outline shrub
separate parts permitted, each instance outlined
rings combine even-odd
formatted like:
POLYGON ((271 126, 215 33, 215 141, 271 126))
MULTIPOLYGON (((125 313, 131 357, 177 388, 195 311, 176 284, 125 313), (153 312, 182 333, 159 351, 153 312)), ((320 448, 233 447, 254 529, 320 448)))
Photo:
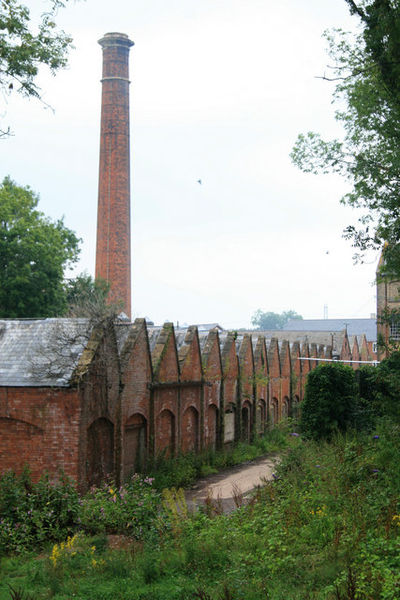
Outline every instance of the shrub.
POLYGON ((349 427, 354 426, 358 409, 358 398, 356 381, 353 369, 340 363, 331 363, 317 366, 314 370, 309 373, 307 380, 304 399, 301 409, 300 428, 306 436, 314 439, 329 438, 335 431, 344 431, 349 427))
POLYGON ((382 361, 376 369, 376 383, 375 402, 377 411, 380 416, 388 416, 400 422, 400 405, 399 401, 400 395, 400 352, 392 352, 390 357, 382 361))
POLYGON ((73 532, 79 507, 78 500, 78 494, 72 482, 67 478, 62 476, 58 482, 50 482, 49 477, 45 474, 38 483, 33 484, 28 471, 26 470, 19 476, 12 472, 8 472, 0 477, 0 554, 20 552, 36 547, 42 547, 46 542, 64 539, 73 532))
POLYGON ((99 488, 94 487, 81 501, 80 519, 82 528, 92 534, 105 532, 111 534, 125 534, 140 540, 151 529, 155 527, 156 521, 159 517, 159 512, 161 501, 159 493, 153 487, 153 479, 135 474, 127 484, 118 488, 114 485, 105 484, 99 488))

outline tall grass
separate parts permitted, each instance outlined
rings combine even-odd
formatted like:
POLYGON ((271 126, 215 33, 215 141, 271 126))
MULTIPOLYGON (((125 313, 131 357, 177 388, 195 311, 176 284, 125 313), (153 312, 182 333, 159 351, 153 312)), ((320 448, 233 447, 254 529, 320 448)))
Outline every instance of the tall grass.
POLYGON ((74 598, 140 600, 148 599, 173 600, 266 600, 398 600, 400 585, 400 427, 388 421, 380 421, 374 431, 366 433, 349 432, 332 438, 330 442, 307 441, 288 432, 284 433, 286 449, 272 481, 256 492, 253 502, 226 516, 214 511, 191 514, 184 510, 182 494, 177 492, 163 497, 167 507, 152 528, 152 532, 125 549, 110 550, 106 537, 96 540, 82 534, 62 547, 51 546, 40 555, 16 560, 11 557, 3 558, 0 568, 0 600, 10 600, 9 585, 36 598, 70 599, 74 598))
POLYGON ((274 454, 282 451, 287 447, 288 441, 287 435, 295 426, 293 420, 289 419, 282 422, 277 426, 256 439, 251 443, 240 442, 220 450, 213 450, 209 449, 199 453, 180 454, 176 457, 168 458, 161 454, 155 458, 146 471, 154 480, 154 484, 157 489, 187 487, 193 484, 197 479, 220 471, 235 465, 245 463, 266 454, 274 454))

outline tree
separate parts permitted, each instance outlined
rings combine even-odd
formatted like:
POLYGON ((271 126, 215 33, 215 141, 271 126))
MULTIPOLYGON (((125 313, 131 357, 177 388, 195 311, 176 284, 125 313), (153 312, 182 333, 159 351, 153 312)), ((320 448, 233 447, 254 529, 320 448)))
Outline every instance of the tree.
POLYGON ((109 282, 101 279, 94 280, 88 273, 82 273, 75 278, 67 280, 65 284, 66 296, 68 306, 68 310, 74 317, 87 317, 93 312, 99 313, 105 311, 107 304, 107 298, 110 288, 109 282), (93 306, 93 310, 89 307, 93 306))
POLYGON ((39 198, 29 187, 20 187, 6 176, 0 187, 0 317, 16 318, 27 317, 48 317, 61 315, 67 309, 67 298, 63 280, 64 270, 77 261, 80 241, 73 231, 64 226, 63 219, 53 222, 37 209, 39 198))
POLYGON ((362 32, 352 36, 339 30, 325 34, 329 44, 329 53, 333 61, 332 76, 323 78, 335 82, 334 100, 342 105, 334 115, 344 128, 343 139, 324 141, 319 134, 311 132, 299 135, 291 155, 293 162, 305 172, 320 173, 340 173, 352 183, 352 190, 341 199, 343 203, 364 209, 357 225, 349 225, 343 233, 357 249, 356 258, 362 260, 367 249, 379 249, 387 241, 385 252, 385 269, 393 274, 400 275, 400 79, 400 0, 345 0, 351 12, 361 18, 362 32))
POLYGON ((358 394, 354 370, 350 367, 339 363, 319 364, 307 377, 304 400, 301 405, 300 427, 305 436, 315 439, 328 438, 337 431, 344 431, 349 427, 355 426, 357 411, 358 394))
MULTIPOLYGON (((32 22, 29 9, 17 0, 0 0, 0 87, 3 94, 17 92, 29 97, 41 98, 41 91, 36 82, 36 78, 42 65, 48 66, 52 74, 67 65, 67 55, 73 39, 63 31, 56 28, 55 20, 58 9, 65 6, 68 0, 46 0, 47 11, 42 14, 38 22, 32 22)), ((0 138, 10 134, 10 129, 3 126, 0 130, 0 138)))
POLYGON ((95 280, 85 272, 72 279, 66 281, 65 288, 68 307, 66 315, 72 318, 85 318, 88 322, 88 329, 107 327, 109 323, 113 323, 121 314, 123 310, 123 302, 113 303, 109 301, 110 283, 103 279, 99 278, 95 280))
POLYGON ((292 310, 285 311, 280 314, 272 312, 264 312, 259 309, 252 315, 251 322, 253 326, 260 330, 278 330, 282 329, 287 322, 292 319, 303 319, 303 317, 292 310))

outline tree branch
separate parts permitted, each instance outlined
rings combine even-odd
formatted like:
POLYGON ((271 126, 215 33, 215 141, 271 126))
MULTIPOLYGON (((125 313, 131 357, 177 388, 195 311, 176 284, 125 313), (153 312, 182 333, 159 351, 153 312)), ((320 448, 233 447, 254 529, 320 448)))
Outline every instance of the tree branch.
POLYGON ((361 19, 366 23, 368 22, 368 18, 366 14, 362 11, 362 9, 358 7, 354 1, 355 0, 345 0, 345 2, 349 5, 351 13, 354 14, 358 14, 361 19))

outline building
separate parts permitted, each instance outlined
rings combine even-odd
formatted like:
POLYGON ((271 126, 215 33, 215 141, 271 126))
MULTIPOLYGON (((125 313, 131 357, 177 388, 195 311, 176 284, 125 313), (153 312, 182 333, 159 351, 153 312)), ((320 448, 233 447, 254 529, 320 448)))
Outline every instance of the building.
MULTIPOLYGON (((224 332, 216 323, 177 329, 169 322, 157 328, 138 318, 134 323, 122 318, 95 324, 85 319, 0 320, 0 473, 10 468, 19 474, 27 464, 35 481, 46 471, 55 479, 62 472, 73 478, 83 491, 109 477, 118 484, 156 457, 164 457, 232 444, 240 440, 252 440, 282 418, 296 413, 303 396, 307 375, 320 361, 332 360, 333 355, 350 362, 369 355, 365 337, 352 343, 347 332, 269 332, 264 333, 224 332)), ((100 41, 103 51, 103 65, 96 275, 111 282, 111 302, 119 303, 127 316, 131 315, 130 282, 130 211, 128 57, 132 43, 125 34, 108 33, 100 41)))

